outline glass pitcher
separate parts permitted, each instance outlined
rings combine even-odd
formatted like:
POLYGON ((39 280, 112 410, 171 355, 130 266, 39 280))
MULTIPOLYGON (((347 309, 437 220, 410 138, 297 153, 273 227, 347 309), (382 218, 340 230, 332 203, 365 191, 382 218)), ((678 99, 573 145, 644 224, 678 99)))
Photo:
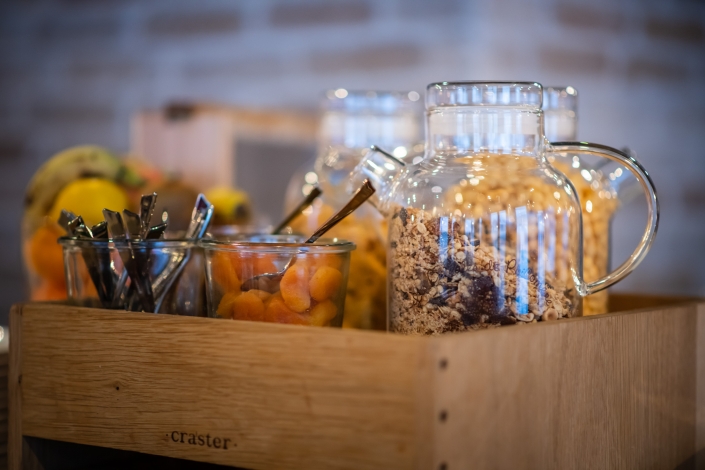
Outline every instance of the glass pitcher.
POLYGON ((658 205, 654 187, 645 169, 634 159, 617 150, 596 144, 566 142, 552 146, 545 138, 542 105, 543 89, 539 83, 501 82, 443 82, 429 85, 426 93, 427 133, 425 160, 412 167, 382 152, 371 152, 354 171, 351 178, 352 186, 365 177, 378 189, 373 204, 388 217, 388 292, 389 330, 407 334, 435 334, 582 316, 582 298, 600 291, 624 278, 644 258, 655 236, 658 222, 658 205), (644 235, 630 259, 614 271, 588 284, 583 277, 583 213, 575 186, 550 164, 546 156, 574 151, 617 161, 637 177, 647 196, 649 214, 644 235))
MULTIPOLYGON (((324 194, 291 225, 296 232, 310 234, 350 199, 345 189, 348 176, 374 143, 379 143, 392 150, 397 157, 410 160, 423 151, 422 138, 421 113, 418 92, 394 92, 352 91, 338 89, 328 93, 325 100, 319 138, 319 154, 311 171, 302 171, 292 179, 285 206, 292 209, 318 183, 324 194)), ((344 327, 385 330, 387 321, 386 304, 386 226, 382 217, 371 207, 363 206, 329 232, 331 236, 353 241, 358 247, 351 255, 350 272, 345 304, 344 327)))

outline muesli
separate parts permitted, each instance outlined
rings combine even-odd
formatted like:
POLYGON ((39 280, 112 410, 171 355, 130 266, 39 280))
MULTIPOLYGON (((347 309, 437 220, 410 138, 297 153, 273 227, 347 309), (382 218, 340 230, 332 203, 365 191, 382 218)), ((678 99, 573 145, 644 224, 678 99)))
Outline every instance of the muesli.
POLYGON ((517 254, 516 247, 503 247, 501 253, 496 247, 467 236, 462 221, 453 218, 434 216, 420 209, 400 208, 395 212, 390 225, 391 249, 390 253, 391 277, 390 330, 399 333, 432 335, 448 332, 480 329, 511 324, 553 320, 569 316, 573 310, 573 289, 568 289, 548 273, 541 272, 532 266, 532 254, 525 250, 517 254))

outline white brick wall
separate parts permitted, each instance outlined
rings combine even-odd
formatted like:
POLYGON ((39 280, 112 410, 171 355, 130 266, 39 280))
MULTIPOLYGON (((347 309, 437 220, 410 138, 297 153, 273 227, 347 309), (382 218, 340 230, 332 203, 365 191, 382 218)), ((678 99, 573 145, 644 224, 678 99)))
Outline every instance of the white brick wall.
MULTIPOLYGON (((662 201, 662 222, 657 242, 644 264, 618 288, 705 295, 705 27, 705 3, 701 0, 663 2, 528 0, 465 1, 455 0, 228 1, 6 0, 0 4, 0 206, 3 222, 0 226, 0 323, 12 302, 21 300, 19 225, 23 189, 34 169, 54 152, 74 144, 94 142, 125 152, 129 142, 129 116, 141 107, 158 107, 174 99, 216 101, 248 106, 315 109, 322 90, 334 87, 422 90, 430 81, 460 79, 527 79, 549 84, 571 84, 580 90, 580 139, 633 147, 652 174, 662 201)), ((644 204, 639 201, 624 208, 615 224, 615 262, 627 255, 642 229, 644 204)))

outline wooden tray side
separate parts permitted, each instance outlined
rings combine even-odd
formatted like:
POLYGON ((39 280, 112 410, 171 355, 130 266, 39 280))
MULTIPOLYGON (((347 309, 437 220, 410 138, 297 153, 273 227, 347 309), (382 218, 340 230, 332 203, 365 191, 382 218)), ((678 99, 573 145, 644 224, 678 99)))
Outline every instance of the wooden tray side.
POLYGON ((698 321, 696 337, 696 364, 697 368, 696 373, 696 395, 697 399, 696 406, 696 421, 697 425, 696 432, 696 443, 695 448, 697 453, 696 456, 694 468, 699 469, 705 469, 705 303, 698 303, 698 321))
POLYGON ((14 305, 10 312, 10 342, 9 346, 10 350, 8 378, 8 468, 12 470, 25 468, 22 461, 23 434, 22 429, 22 416, 21 373, 21 354, 22 308, 20 305, 14 305))
POLYGON ((119 313, 52 305, 26 304, 13 318, 14 377, 23 376, 13 387, 16 406, 21 402, 21 429, 14 432, 32 436, 251 468, 409 468, 431 462, 429 443, 430 391, 428 342, 416 338, 357 332, 158 315, 119 313), (213 446, 198 443, 201 438, 213 446))
POLYGON ((437 339, 438 361, 445 361, 446 366, 435 382, 435 468, 565 468, 672 468, 700 457, 697 451, 705 449, 704 408, 705 303, 632 313, 609 315, 480 332, 470 340, 462 334, 437 339), (701 414, 700 431, 696 435, 696 412, 701 414), (696 384, 696 366, 700 371, 696 384))

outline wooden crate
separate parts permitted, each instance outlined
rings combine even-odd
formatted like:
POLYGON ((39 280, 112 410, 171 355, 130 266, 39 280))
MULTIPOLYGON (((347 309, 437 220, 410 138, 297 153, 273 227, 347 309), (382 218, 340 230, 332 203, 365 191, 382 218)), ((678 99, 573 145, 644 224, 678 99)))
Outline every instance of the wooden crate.
POLYGON ((705 468, 705 303, 688 302, 622 313, 438 337, 409 337, 391 334, 96 310, 46 304, 20 304, 11 311, 10 408, 10 469, 23 468, 22 435, 249 468, 377 468, 456 469, 479 468, 705 468))

